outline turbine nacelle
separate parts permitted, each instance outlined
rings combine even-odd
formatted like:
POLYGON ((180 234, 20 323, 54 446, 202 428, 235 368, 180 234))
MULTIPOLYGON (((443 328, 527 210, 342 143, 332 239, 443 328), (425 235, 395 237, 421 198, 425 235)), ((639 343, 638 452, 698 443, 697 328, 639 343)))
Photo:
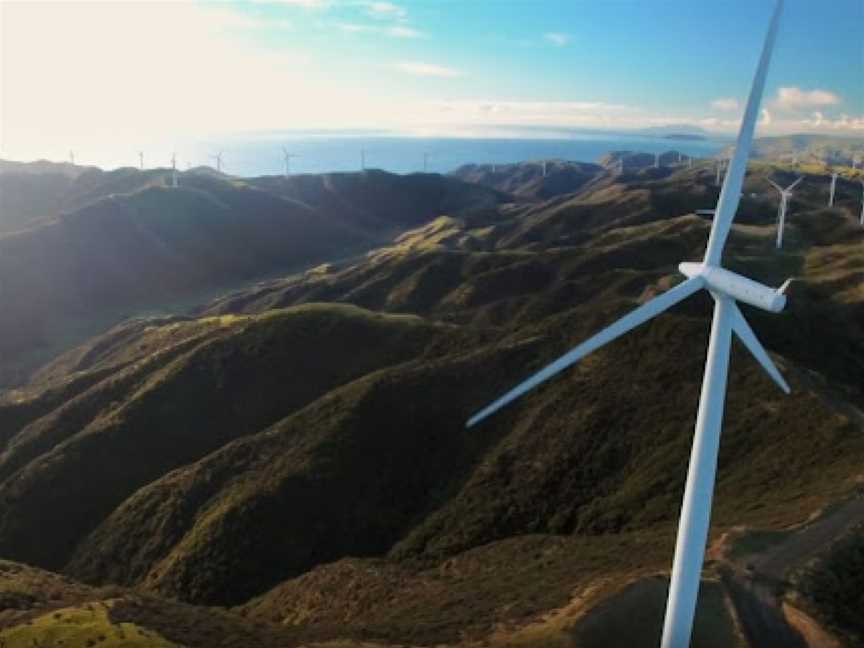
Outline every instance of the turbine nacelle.
POLYGON ((712 293, 724 295, 738 301, 743 302, 761 309, 775 313, 782 311, 786 303, 786 298, 784 292, 788 282, 780 289, 775 289, 720 267, 701 263, 684 262, 679 265, 679 271, 689 278, 700 278, 704 283, 704 287, 712 293))

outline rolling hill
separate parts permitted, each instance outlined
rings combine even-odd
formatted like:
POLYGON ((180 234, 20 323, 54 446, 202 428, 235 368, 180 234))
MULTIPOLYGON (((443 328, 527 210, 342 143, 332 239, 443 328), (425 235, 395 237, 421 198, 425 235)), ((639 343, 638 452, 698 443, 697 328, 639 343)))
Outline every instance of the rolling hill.
MULTIPOLYGON (((20 387, 0 395, 0 557, 0 593, 16 603, 0 616, 0 638, 41 638, 45 632, 150 634, 166 646, 553 646, 656 645, 701 376, 709 311, 707 298, 694 298, 602 350, 476 429, 464 430, 465 418, 498 393, 616 317, 680 280, 675 265, 701 256, 710 223, 693 213, 716 202, 713 167, 697 164, 691 169, 636 168, 596 175, 574 191, 502 204, 499 191, 423 175, 408 176, 425 198, 414 202, 385 174, 379 193, 369 191, 362 176, 255 179, 241 187, 202 175, 193 198, 230 205, 256 197, 256 214, 284 201, 300 213, 330 213, 337 232, 389 231, 392 238, 367 254, 235 291, 208 302, 194 316, 133 318, 56 358, 20 387), (434 197, 449 214, 422 207, 434 197), (391 208, 373 209, 377 195, 391 208)), ((766 178, 790 178, 785 165, 752 164, 727 254, 727 264, 773 286, 795 277, 784 314, 746 313, 794 388, 787 398, 740 347, 734 349, 710 548, 696 633, 700 646, 827 645, 860 645, 864 638, 854 612, 861 585, 862 463, 864 459, 864 236, 852 185, 842 185, 835 208, 824 207, 825 176, 809 175, 792 203, 784 250, 773 249, 776 198, 766 178)), ((113 201, 158 200, 164 189, 150 188, 113 201)))
POLYGON ((164 172, 124 169, 108 172, 87 168, 74 177, 54 172, 0 173, 16 190, 4 192, 4 201, 34 204, 29 195, 38 190, 49 196, 63 178, 62 194, 32 207, 45 210, 44 217, 30 221, 26 228, 0 234, 0 292, 8 306, 0 315, 0 353, 5 358, 0 384, 17 383, 37 363, 134 313, 175 310, 222 290, 272 274, 290 272, 321 261, 356 255, 440 214, 492 208, 504 199, 500 193, 437 175, 403 177, 376 171, 297 178, 263 178, 248 182, 198 173, 183 174, 179 189, 164 186, 164 172))

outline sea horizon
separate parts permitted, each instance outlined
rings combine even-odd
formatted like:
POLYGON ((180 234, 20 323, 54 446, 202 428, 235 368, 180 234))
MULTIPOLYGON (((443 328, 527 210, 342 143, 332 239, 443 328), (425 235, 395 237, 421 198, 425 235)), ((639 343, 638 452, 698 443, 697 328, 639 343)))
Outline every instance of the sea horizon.
MULTIPOLYGON (((675 150, 695 158, 713 157, 731 143, 731 139, 712 134, 699 135, 699 139, 683 139, 662 135, 604 131, 571 133, 564 137, 434 137, 392 133, 371 133, 367 131, 319 132, 282 132, 264 131, 185 139, 179 142, 153 141, 130 150, 101 150, 73 149, 76 164, 109 170, 139 166, 138 151, 144 152, 144 168, 170 168, 172 154, 176 154, 178 171, 203 166, 216 167, 215 154, 222 152, 222 172, 239 177, 281 175, 286 172, 284 149, 291 153, 290 170, 291 174, 311 174, 360 170, 365 158, 365 167, 403 174, 416 172, 449 173, 466 164, 507 164, 546 159, 559 159, 583 163, 595 163, 609 151, 624 150, 654 154, 675 150)), ((41 159, 59 162, 69 161, 68 152, 66 158, 55 155, 42 155, 26 161, 41 159)))

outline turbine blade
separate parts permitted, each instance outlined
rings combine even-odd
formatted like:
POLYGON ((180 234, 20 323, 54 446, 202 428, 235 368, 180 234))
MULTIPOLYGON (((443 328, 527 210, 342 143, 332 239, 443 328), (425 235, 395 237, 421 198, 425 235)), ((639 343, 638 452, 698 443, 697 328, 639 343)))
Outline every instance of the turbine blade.
POLYGON ((788 395, 791 390, 783 377, 758 339, 736 304, 732 301, 732 329, 745 346, 777 385, 788 395))
POLYGON ((783 189, 776 183, 770 179, 766 180, 776 189, 782 194, 783 193, 783 189))
POLYGON ((795 188, 803 179, 803 175, 802 177, 800 177, 788 187, 785 191, 788 192, 795 188))
POLYGON ((574 348, 472 416, 465 425, 469 428, 553 376, 572 365, 585 356, 685 299, 703 287, 704 283, 701 277, 696 276, 685 281, 639 307, 600 332, 574 348))
POLYGON ((709 237, 704 262, 710 265, 719 265, 724 247, 738 206, 760 104, 783 5, 783 0, 778 0, 767 34, 744 114, 737 140, 735 150, 725 178, 717 205, 717 211, 709 237))

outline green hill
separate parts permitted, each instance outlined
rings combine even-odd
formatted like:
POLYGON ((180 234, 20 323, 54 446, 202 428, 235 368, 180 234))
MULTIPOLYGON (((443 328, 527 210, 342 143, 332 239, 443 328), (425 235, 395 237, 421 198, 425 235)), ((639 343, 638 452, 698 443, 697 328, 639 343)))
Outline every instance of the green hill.
MULTIPOLYGON (((48 605, 23 602, 0 630, 20 632, 24 619, 62 625, 130 623, 178 645, 208 646, 204 625, 260 646, 600 646, 605 636, 636 646, 655 644, 699 392, 710 313, 707 297, 694 298, 604 349, 470 432, 465 418, 491 398, 617 317, 678 281, 677 262, 701 257, 710 223, 693 213, 717 201, 711 164, 655 172, 651 167, 608 175, 566 196, 501 205, 483 202, 462 182, 451 185, 468 212, 400 219, 410 208, 382 189, 386 208, 373 217, 360 199, 354 213, 365 223, 414 227, 361 258, 323 266, 219 297, 193 317, 135 318, 55 359, 23 386, 0 398, 0 556, 65 574, 70 592, 86 592, 112 611, 88 616, 71 593, 48 605)), ((698 645, 762 646, 782 636, 799 640, 804 625, 853 645, 862 638, 852 613, 861 573, 856 527, 864 521, 859 499, 864 448, 864 290, 864 257, 855 194, 843 184, 835 208, 824 207, 825 176, 808 175, 791 206, 785 249, 773 249, 777 200, 767 178, 789 179, 787 166, 752 164, 726 258, 729 266, 774 286, 792 275, 788 309, 780 315, 745 313, 794 388, 785 397, 741 348, 734 347, 698 645)), ((189 198, 231 206, 251 193, 261 214, 274 202, 315 213, 326 202, 335 214, 347 214, 327 192, 376 180, 360 176, 257 180, 243 187, 201 175, 189 198)), ((133 196, 158 201, 151 189, 133 196)))

